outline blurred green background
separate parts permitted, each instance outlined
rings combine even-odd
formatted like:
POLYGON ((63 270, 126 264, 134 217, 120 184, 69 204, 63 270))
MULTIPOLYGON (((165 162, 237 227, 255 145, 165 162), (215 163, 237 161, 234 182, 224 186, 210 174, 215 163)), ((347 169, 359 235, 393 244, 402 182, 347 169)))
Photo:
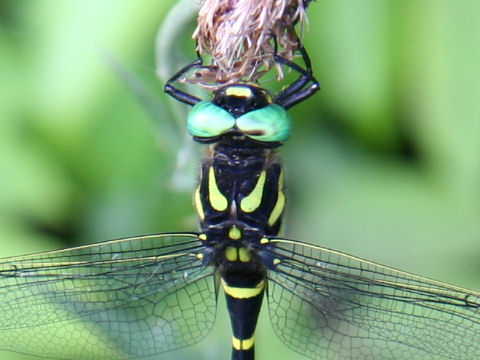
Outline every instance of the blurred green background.
MULTIPOLYGON (((315 74, 322 84, 322 92, 293 109, 294 135, 280 152, 285 163, 289 204, 285 236, 311 242, 411 272, 471 288, 480 289, 480 24, 480 3, 474 0, 452 1, 318 0, 309 7, 310 28, 304 39, 312 60, 315 74)), ((175 125, 187 109, 165 98, 162 81, 156 77, 155 53, 168 58, 175 69, 194 58, 194 45, 187 34, 184 42, 164 31, 159 45, 154 45, 157 32, 175 1, 82 0, 40 1, 1 0, 0 9, 0 256, 8 256, 139 234, 197 229, 190 194, 194 181, 198 149, 185 140, 182 128, 175 125)), ((214 332, 196 346, 157 358, 229 359, 230 335, 222 298, 214 332)), ((258 359, 302 359, 276 340, 263 310, 257 343, 258 359)), ((28 356, 1 352, 0 359, 36 359, 28 356)))

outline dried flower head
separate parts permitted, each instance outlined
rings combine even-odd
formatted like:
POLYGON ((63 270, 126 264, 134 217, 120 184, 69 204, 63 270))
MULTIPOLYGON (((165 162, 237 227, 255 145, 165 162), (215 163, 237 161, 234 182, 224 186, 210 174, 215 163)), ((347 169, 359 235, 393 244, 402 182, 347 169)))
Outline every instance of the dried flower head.
MULTIPOLYGON (((197 49, 200 54, 209 54, 213 58, 210 66, 217 82, 232 82, 242 80, 255 81, 272 67, 276 65, 273 59, 274 47, 273 36, 277 44, 279 55, 289 60, 293 58, 299 39, 295 31, 294 27, 297 22, 303 23, 306 19, 305 8, 311 0, 204 0, 198 16, 198 25, 192 37, 197 40, 197 49)), ((280 68, 278 70, 279 77, 283 76, 280 68)))

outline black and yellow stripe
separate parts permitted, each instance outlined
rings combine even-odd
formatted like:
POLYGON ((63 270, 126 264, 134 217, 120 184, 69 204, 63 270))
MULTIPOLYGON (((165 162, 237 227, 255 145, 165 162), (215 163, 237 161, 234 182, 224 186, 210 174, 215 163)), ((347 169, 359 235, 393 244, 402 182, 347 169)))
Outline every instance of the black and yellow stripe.
POLYGON ((232 360, 254 360, 254 343, 255 329, 263 298, 265 287, 265 280, 263 279, 254 286, 230 286, 227 281, 228 275, 221 280, 226 297, 226 301, 232 325, 232 360))

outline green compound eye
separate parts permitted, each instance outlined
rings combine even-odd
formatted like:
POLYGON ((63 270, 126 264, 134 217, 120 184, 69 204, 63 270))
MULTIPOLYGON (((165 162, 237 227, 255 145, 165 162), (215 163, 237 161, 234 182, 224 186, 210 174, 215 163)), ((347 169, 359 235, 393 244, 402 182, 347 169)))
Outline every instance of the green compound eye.
POLYGON ((235 124, 235 120, 233 116, 225 110, 212 103, 211 101, 201 101, 194 106, 188 115, 187 120, 187 131, 193 136, 205 138, 219 136, 232 128, 235 124))
POLYGON ((255 140, 265 142, 284 142, 289 138, 291 130, 291 119, 287 111, 282 107, 276 104, 272 104, 265 107, 247 113, 243 115, 236 120, 237 127, 247 136, 255 140))

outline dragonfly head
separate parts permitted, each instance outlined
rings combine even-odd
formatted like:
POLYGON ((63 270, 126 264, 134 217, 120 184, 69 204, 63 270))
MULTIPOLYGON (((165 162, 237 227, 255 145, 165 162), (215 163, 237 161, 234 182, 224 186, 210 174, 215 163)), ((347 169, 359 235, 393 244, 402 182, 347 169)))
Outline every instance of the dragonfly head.
POLYGON ((237 118, 249 112, 263 108, 272 103, 272 99, 266 90, 252 84, 235 84, 231 85, 228 85, 221 88, 214 92, 213 103, 222 108, 236 118, 237 118))
POLYGON ((267 91, 257 86, 249 84, 233 84, 218 89, 214 94, 213 101, 201 101, 193 107, 187 119, 187 129, 196 141, 208 143, 215 142, 224 137, 237 138, 245 137, 267 146, 278 146, 287 140, 290 135, 291 127, 291 120, 289 114, 282 106, 273 103, 271 98, 267 91))

